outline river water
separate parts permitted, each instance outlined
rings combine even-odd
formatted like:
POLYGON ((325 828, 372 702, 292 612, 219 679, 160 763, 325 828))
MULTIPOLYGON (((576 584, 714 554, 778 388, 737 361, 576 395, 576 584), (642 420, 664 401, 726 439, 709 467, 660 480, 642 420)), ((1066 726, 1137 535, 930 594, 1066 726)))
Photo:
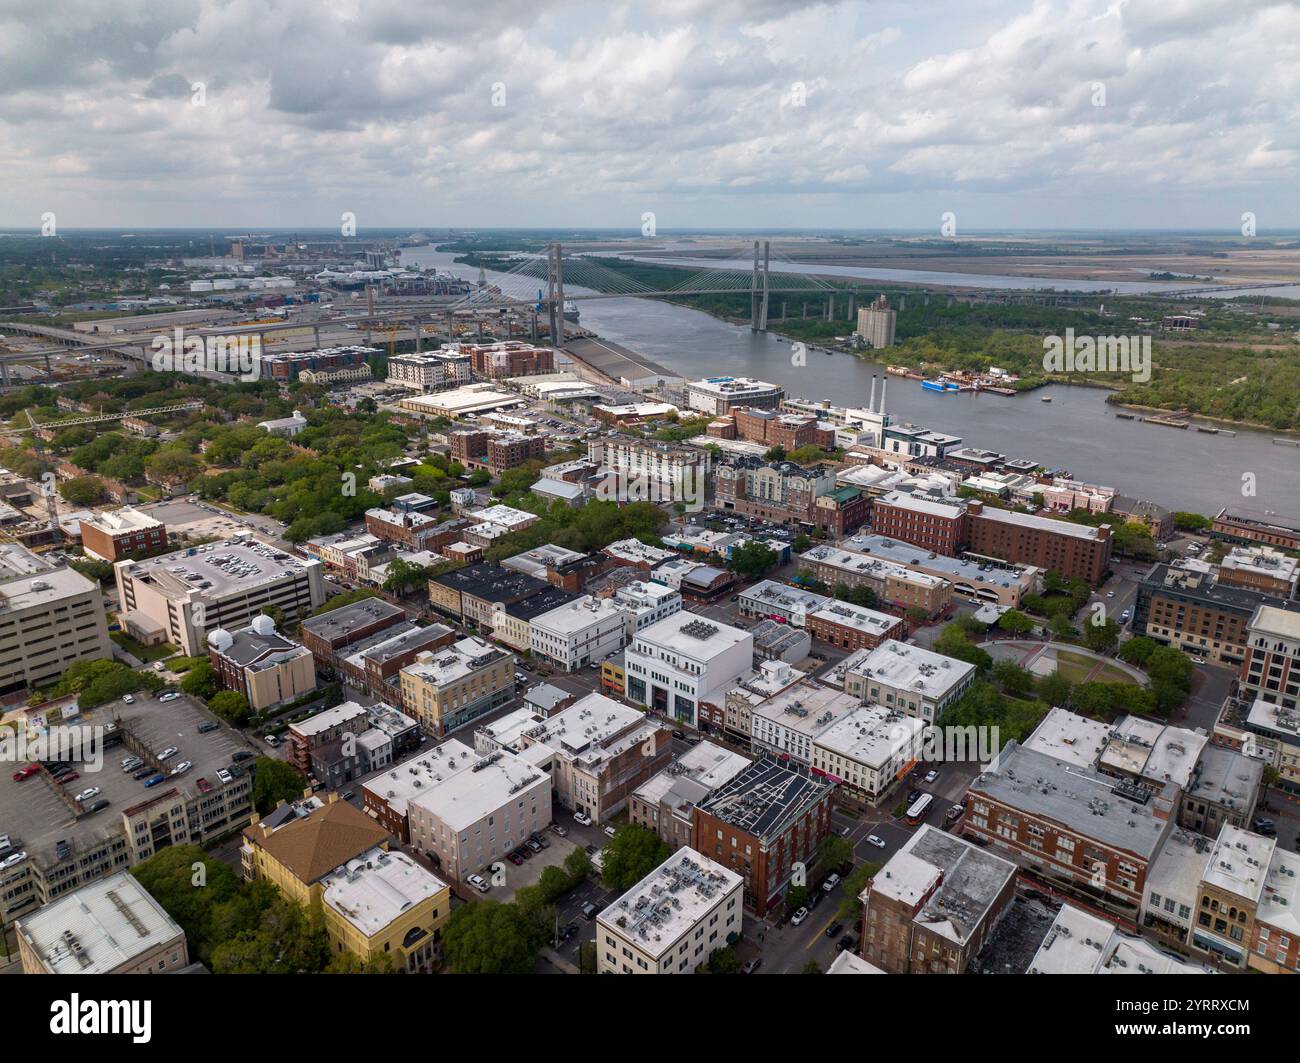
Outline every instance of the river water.
MULTIPOLYGON (((581 301, 581 325, 689 377, 727 374, 751 376, 783 385, 791 396, 827 400, 837 405, 866 405, 873 375, 888 380, 886 409, 894 417, 962 437, 966 444, 1067 469, 1081 480, 1109 485, 1123 494, 1155 501, 1171 509, 1184 509, 1211 515, 1226 505, 1275 510, 1286 515, 1300 515, 1300 449, 1273 445, 1268 433, 1238 429, 1234 438, 1119 419, 1101 389, 1054 385, 1012 398, 985 393, 936 393, 923 391, 918 381, 884 376, 883 366, 851 355, 808 351, 804 366, 794 364, 791 346, 773 334, 753 334, 747 325, 733 325, 695 310, 647 299, 602 299, 581 301), (1253 485, 1254 496, 1242 494, 1253 485)), ((478 270, 452 263, 453 255, 425 248, 403 251, 403 264, 439 268, 473 280, 478 270)), ((772 314, 779 313, 780 299, 774 295, 772 314)))

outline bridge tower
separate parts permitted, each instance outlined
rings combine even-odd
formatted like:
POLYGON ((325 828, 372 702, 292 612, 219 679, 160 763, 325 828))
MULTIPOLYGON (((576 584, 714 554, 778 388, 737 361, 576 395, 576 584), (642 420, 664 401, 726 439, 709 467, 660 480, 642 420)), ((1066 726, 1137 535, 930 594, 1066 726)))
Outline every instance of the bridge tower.
POLYGON ((751 279, 751 332, 766 332, 770 295, 770 279, 769 275, 770 257, 770 241, 762 241, 762 255, 760 264, 760 241, 755 240, 753 244, 753 263, 751 279))

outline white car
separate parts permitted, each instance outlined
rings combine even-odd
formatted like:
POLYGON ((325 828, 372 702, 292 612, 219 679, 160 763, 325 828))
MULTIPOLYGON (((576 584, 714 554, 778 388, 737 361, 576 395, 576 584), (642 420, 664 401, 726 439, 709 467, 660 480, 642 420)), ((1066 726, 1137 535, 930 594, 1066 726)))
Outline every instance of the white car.
POLYGON ((227 784, 233 782, 233 777, 227 769, 222 768, 217 771, 217 776, 222 783, 227 784))
POLYGON ((126 704, 134 704, 135 700, 132 694, 127 694, 123 696, 122 701, 126 704))
POLYGON ((158 761, 165 761, 178 753, 178 747, 170 746, 158 754, 158 761))
POLYGON ((579 812, 575 812, 573 817, 575 822, 583 826, 589 826, 592 824, 592 820, 585 813, 579 812))
POLYGON ((27 851, 20 851, 11 854, 0 861, 0 870, 7 869, 18 864, 27 859, 27 851))
POLYGON ((76 795, 75 799, 78 803, 86 801, 98 796, 101 792, 101 788, 97 787, 92 787, 83 791, 76 795))
POLYGON ((170 775, 175 776, 180 775, 189 770, 192 766, 192 762, 188 760, 185 760, 176 765, 171 771, 170 775))
POLYGON ((153 664, 153 670, 157 672, 162 672, 166 670, 164 664, 160 661, 153 664))
POLYGON ((809 915, 809 910, 805 907, 801 907, 793 914, 790 920, 791 925, 796 926, 800 925, 809 915))
POLYGON ((179 692, 172 691, 164 694, 159 697, 159 703, 165 703, 170 702, 177 699, 181 696, 179 692))
POLYGON ((840 877, 838 873, 833 873, 822 883, 822 890, 827 893, 831 892, 840 881, 840 877))
POLYGON ((932 783, 936 781, 938 777, 938 770, 931 770, 924 776, 924 781, 927 783, 932 783))
POLYGON ((608 837, 612 838, 616 835, 616 831, 614 827, 608 825, 603 828, 603 833, 608 837))
POLYGON ((873 834, 868 836, 866 840, 869 844, 882 849, 886 847, 886 841, 873 834))
POLYGON ((467 877, 467 883, 472 886, 481 893, 487 893, 490 889, 490 884, 481 876, 477 874, 472 874, 467 877))

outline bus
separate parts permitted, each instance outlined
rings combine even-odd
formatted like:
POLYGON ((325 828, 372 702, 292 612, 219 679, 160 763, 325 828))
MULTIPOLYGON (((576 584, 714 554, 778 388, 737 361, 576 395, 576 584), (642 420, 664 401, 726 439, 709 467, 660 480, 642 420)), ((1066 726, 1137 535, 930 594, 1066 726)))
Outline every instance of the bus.
POLYGON ((933 794, 922 794, 911 807, 907 810, 906 817, 907 822, 912 825, 920 824, 924 819, 933 801, 933 794))

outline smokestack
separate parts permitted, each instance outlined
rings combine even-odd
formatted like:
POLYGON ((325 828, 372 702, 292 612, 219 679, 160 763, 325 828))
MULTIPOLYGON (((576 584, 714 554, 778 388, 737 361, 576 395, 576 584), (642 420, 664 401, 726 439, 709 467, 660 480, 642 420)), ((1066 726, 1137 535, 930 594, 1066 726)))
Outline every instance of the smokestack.
POLYGON ((875 407, 876 387, 877 377, 874 373, 871 379, 871 386, 868 407, 868 411, 874 411, 875 407))
POLYGON ((885 411, 885 398, 888 378, 886 377, 882 378, 882 383, 880 401, 878 412, 883 418, 885 411))

